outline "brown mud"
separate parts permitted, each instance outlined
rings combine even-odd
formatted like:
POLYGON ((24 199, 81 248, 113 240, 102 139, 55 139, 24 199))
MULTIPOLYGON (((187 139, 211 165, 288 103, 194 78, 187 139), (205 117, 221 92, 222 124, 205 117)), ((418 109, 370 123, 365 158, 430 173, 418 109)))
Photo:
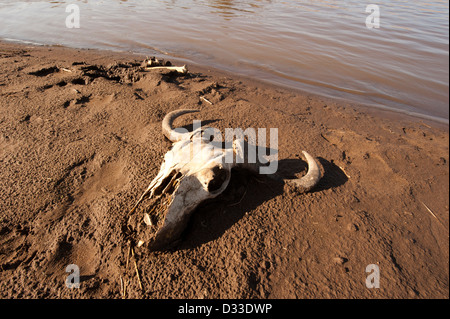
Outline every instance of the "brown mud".
POLYGON ((156 70, 144 72, 139 68, 143 58, 136 55, 52 47, 37 47, 0 43, 0 298, 445 298, 449 298, 449 129, 404 116, 389 117, 365 110, 361 107, 267 85, 194 66, 187 75, 175 75, 156 70), (164 155, 171 145, 161 134, 161 121, 167 112, 181 108, 199 108, 202 112, 181 117, 175 125, 188 127, 195 118, 224 132, 224 128, 278 128, 279 171, 287 177, 303 175, 307 166, 300 156, 302 149, 317 157, 324 171, 323 179, 311 193, 301 194, 266 177, 235 172, 227 191, 214 201, 203 204, 195 212, 182 240, 170 251, 152 252, 136 249, 130 254, 123 228, 129 211, 159 170, 164 155), (80 268, 81 281, 79 290, 66 288, 66 266, 75 264, 80 268), (380 271, 380 289, 367 289, 366 266, 376 264, 380 271))

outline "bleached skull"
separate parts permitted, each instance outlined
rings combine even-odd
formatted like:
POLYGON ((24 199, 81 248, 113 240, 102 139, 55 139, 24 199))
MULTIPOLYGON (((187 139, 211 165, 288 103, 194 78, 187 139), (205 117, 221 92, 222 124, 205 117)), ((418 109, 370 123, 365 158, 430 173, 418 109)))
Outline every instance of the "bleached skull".
MULTIPOLYGON (((201 127, 191 132, 181 133, 172 127, 174 119, 184 114, 199 111, 182 109, 170 113, 165 116, 162 125, 163 133, 173 144, 172 149, 166 153, 160 171, 137 202, 132 210, 132 213, 144 199, 149 199, 150 203, 145 210, 143 220, 149 229, 142 241, 152 250, 164 249, 174 242, 179 239, 189 220, 192 213, 200 203, 218 196, 226 189, 230 181, 232 168, 237 167, 248 169, 257 173, 262 163, 249 163, 245 146, 246 142, 242 140, 234 140, 232 148, 224 148, 212 142, 209 135, 203 133, 209 128, 201 127)), ((316 185, 320 178, 320 170, 315 160, 308 153, 303 152, 308 163, 308 173, 300 179, 285 180, 285 182, 292 183, 302 191, 308 191, 316 185)))

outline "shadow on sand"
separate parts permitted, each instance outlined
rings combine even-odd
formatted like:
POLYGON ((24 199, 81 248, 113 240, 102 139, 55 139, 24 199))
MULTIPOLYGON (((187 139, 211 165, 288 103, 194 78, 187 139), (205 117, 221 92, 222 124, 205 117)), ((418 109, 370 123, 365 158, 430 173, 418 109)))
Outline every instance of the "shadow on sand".
MULTIPOLYGON (((284 183, 280 181, 274 180, 263 175, 255 176, 246 171, 233 169, 231 179, 228 187, 225 192, 215 199, 200 205, 193 214, 189 224, 184 233, 183 238, 173 249, 177 250, 190 249, 201 246, 203 244, 214 240, 222 236, 224 232, 240 220, 247 212, 251 211, 263 203, 277 196, 281 195, 284 191, 284 183)), ((344 172, 332 162, 330 162, 322 158, 318 158, 319 162, 322 167, 322 178, 318 185, 310 192, 314 193, 341 186, 346 183, 348 179, 344 172)), ((303 172, 307 169, 307 163, 300 159, 286 159, 279 161, 278 173, 285 178, 295 178, 295 174, 303 172)))

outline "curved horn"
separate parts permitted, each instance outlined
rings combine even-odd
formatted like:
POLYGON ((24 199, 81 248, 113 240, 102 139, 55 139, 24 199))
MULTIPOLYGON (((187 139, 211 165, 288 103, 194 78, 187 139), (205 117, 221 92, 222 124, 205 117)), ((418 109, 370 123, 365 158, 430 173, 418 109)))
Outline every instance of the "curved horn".
MULTIPOLYGON (((321 174, 319 166, 314 158, 309 154, 305 151, 302 152, 306 159, 308 166, 308 171, 306 175, 301 178, 297 179, 285 179, 276 173, 268 175, 270 177, 277 180, 282 180, 284 183, 292 185, 298 188, 298 190, 302 192, 306 192, 310 190, 317 185, 321 178, 321 174)), ((248 142, 241 140, 235 140, 233 144, 234 153, 239 160, 234 163, 235 166, 239 166, 243 168, 247 169, 257 174, 259 173, 262 166, 266 166, 270 163, 261 163, 257 157, 256 163, 249 163, 248 142)))
POLYGON ((199 112, 199 110, 191 109, 180 109, 171 112, 166 115, 163 120, 162 125, 162 129, 163 133, 170 141, 175 142, 182 140, 184 137, 184 133, 176 132, 172 126, 175 119, 180 116, 184 114, 196 112, 199 112))
POLYGON ((321 177, 320 169, 315 159, 309 154, 305 151, 301 151, 305 157, 307 161, 308 167, 308 171, 306 175, 299 179, 283 179, 285 183, 293 185, 298 188, 303 192, 307 192, 317 185, 321 177))

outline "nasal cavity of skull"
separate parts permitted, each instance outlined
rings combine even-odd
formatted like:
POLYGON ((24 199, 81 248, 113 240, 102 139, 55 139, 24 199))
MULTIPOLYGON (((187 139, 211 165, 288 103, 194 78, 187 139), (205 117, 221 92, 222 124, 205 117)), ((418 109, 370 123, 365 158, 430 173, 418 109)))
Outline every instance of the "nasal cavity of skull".
POLYGON ((212 169, 213 174, 212 178, 209 182, 207 188, 209 192, 214 192, 220 189, 228 177, 228 171, 221 167, 217 166, 212 169))
POLYGON ((155 189, 154 193, 155 195, 159 195, 163 193, 169 193, 169 194, 173 192, 175 187, 177 183, 176 183, 179 178, 181 178, 182 174, 181 173, 174 170, 172 170, 162 181, 160 185, 155 189))

